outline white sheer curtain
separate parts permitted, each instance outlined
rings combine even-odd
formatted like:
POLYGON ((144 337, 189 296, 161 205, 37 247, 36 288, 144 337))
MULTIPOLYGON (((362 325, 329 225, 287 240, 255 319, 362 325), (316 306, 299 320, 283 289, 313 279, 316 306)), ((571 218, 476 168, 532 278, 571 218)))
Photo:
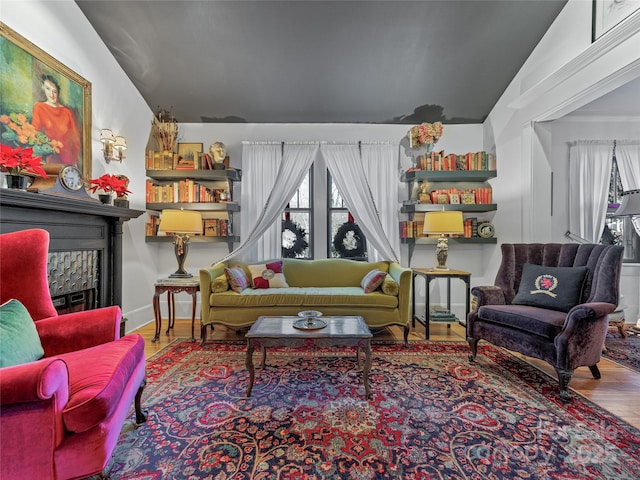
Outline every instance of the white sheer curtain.
POLYGON ((259 240, 247 245, 243 245, 250 236, 246 234, 253 230, 276 183, 276 176, 282 160, 282 142, 270 144, 252 144, 242 143, 242 165, 243 175, 241 187, 241 237, 243 241, 240 248, 244 247, 241 257, 248 257, 258 259, 264 259, 275 258, 276 255, 271 255, 271 251, 277 251, 279 245, 280 227, 277 223, 269 226, 259 240))
POLYGON ((569 233, 593 243, 599 243, 604 227, 608 203, 608 194, 613 152, 613 141, 580 141, 570 145, 569 220, 569 233))
POLYGON ((363 231, 370 245, 374 247, 382 258, 388 260, 399 261, 399 257, 397 256, 386 235, 371 190, 364 172, 364 168, 358 145, 332 145, 322 144, 321 151, 329 171, 340 193, 359 226, 363 231))
MULTIPOLYGON (((622 185, 624 191, 635 190, 640 189, 640 142, 632 142, 616 141, 616 160, 622 185)), ((640 216, 632 216, 632 223, 638 235, 640 235, 640 216)))
MULTIPOLYGON (((399 158, 398 144, 363 144, 361 146, 361 154, 363 167, 371 192, 374 202, 377 207, 382 227, 384 231, 396 258, 400 258, 400 242, 398 212, 399 208, 398 192, 399 184, 398 166, 399 158)), ((377 249, 372 247, 369 251, 369 260, 374 261, 385 260, 377 249)))
POLYGON ((318 144, 301 145, 297 144, 274 145, 243 144, 243 154, 242 217, 243 217, 241 234, 243 238, 240 246, 220 261, 236 257, 248 261, 255 261, 281 257, 281 229, 280 220, 283 210, 309 169, 318 152, 318 144), (247 208, 253 221, 247 220, 246 228, 244 216, 247 208), (252 189, 259 189, 261 195, 256 195, 252 189), (282 157, 276 152, 283 150, 282 157))

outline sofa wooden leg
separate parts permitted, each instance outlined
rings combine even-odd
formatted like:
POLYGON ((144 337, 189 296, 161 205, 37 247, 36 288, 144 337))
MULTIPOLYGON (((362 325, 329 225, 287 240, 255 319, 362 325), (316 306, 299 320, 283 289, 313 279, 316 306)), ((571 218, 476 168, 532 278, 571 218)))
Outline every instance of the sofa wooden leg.
POLYGON ((601 378, 601 374, 599 370, 597 365, 591 365, 593 366, 589 366, 589 368, 591 372, 594 379, 599 379, 601 378))
POLYGON ((556 367, 555 369, 558 376, 559 385, 560 391, 560 397, 562 401, 566 402, 570 400, 570 394, 568 388, 569 383, 572 376, 573 371, 562 369, 556 367))
POLYGON ((467 341, 471 349, 471 353, 469 356, 469 360, 473 362, 475 359, 477 355, 477 345, 479 341, 479 339, 471 338, 472 337, 467 337, 467 341))
POLYGON ((144 412, 141 408, 141 398, 143 390, 146 385, 146 378, 144 378, 136 394, 134 403, 135 407, 136 424, 140 425, 141 424, 146 422, 148 413, 145 409, 144 412))
POLYGON ((404 328, 404 342, 405 346, 408 346, 408 337, 410 330, 410 325, 408 324, 406 324, 404 328))

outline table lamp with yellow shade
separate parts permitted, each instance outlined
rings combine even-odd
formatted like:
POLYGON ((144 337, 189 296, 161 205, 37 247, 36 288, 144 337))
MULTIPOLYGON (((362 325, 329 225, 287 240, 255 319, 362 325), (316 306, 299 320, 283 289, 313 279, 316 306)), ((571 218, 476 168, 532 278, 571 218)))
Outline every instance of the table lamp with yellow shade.
POLYGON ((461 211, 444 211, 428 212, 425 213, 423 232, 425 236, 430 235, 441 235, 438 239, 436 251, 437 265, 434 269, 446 271, 450 269, 446 265, 448 254, 448 237, 445 235, 460 235, 464 233, 463 215, 461 211))
POLYGON ((192 274, 188 273, 184 268, 189 246, 189 234, 201 234, 203 231, 202 217, 200 212, 196 211, 186 210, 167 209, 162 211, 158 233, 174 233, 174 248, 176 257, 178 264, 178 270, 169 276, 172 278, 191 278, 192 274))

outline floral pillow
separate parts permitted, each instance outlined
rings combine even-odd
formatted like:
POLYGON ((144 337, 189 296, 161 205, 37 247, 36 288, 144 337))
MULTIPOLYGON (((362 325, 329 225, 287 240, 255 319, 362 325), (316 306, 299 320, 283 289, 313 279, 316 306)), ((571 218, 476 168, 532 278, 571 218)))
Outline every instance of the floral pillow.
POLYGON ((246 275, 242 267, 233 267, 229 268, 225 267, 225 275, 230 286, 233 291, 237 293, 241 293, 245 289, 249 287, 249 280, 246 275))
POLYGON ((363 289, 365 293, 369 293, 374 291, 380 287, 385 279, 388 273, 375 269, 367 273, 362 280, 360 285, 363 289))
POLYGON ((272 262, 263 264, 248 265, 248 268, 251 273, 253 288, 257 289, 276 288, 285 288, 289 286, 283 273, 282 268, 283 263, 282 260, 272 262))

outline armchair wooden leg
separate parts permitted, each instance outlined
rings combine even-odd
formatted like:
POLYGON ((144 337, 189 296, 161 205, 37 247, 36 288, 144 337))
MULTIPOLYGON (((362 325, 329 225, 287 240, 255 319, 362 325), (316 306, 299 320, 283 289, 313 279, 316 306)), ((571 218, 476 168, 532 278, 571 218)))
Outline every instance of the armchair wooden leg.
POLYGON ((573 371, 562 369, 556 367, 555 369, 558 376, 559 385, 560 389, 560 397, 562 401, 567 402, 571 399, 570 394, 568 388, 569 383, 572 376, 573 371))
POLYGON ((471 353, 469 356, 469 360, 473 362, 475 359, 477 355, 477 347, 479 340, 480 339, 470 338, 472 337, 467 337, 467 341, 471 349, 471 353))
POLYGON ((136 424, 139 425, 146 422, 148 413, 145 409, 144 412, 141 408, 141 400, 142 392, 146 384, 146 378, 144 378, 136 394, 134 403, 135 407, 136 424))
POLYGON ((594 379, 599 379, 601 378, 601 374, 599 370, 597 365, 591 365, 593 366, 589 366, 589 368, 591 372, 594 379))

